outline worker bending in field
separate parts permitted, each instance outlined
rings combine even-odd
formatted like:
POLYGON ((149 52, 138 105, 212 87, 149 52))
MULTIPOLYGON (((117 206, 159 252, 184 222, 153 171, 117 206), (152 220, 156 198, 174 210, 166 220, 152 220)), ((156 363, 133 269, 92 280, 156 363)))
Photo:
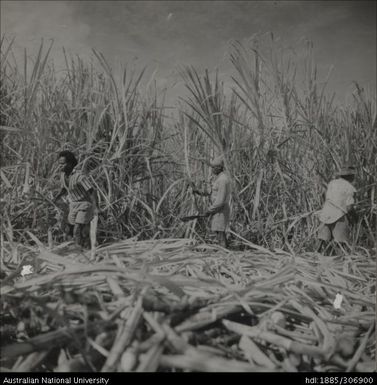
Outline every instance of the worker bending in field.
POLYGON ((69 224, 68 235, 72 236, 76 244, 83 247, 90 247, 89 233, 90 231, 90 223, 93 218, 98 212, 96 192, 89 180, 87 176, 75 168, 78 162, 73 153, 69 151, 61 151, 58 156, 58 160, 61 172, 61 191, 55 198, 54 202, 58 201, 63 195, 68 194, 69 205, 68 224, 69 224))
POLYGON ((227 247, 226 231, 228 227, 230 218, 230 204, 231 186, 230 179, 224 170, 224 162, 222 157, 218 157, 211 162, 210 163, 215 179, 212 184, 210 194, 201 192, 194 187, 193 192, 200 195, 211 195, 211 205, 204 215, 212 216, 211 225, 211 229, 216 235, 217 240, 220 245, 225 248, 227 247))
POLYGON ((320 241, 318 252, 325 251, 330 241, 334 240, 337 243, 349 243, 349 227, 350 221, 352 222, 356 216, 356 213, 353 206, 355 202, 354 197, 356 190, 352 184, 355 176, 355 171, 353 167, 344 167, 337 174, 337 178, 331 181, 328 185, 326 193, 326 200, 322 209, 318 212, 318 216, 321 223, 318 234, 318 238, 320 241))

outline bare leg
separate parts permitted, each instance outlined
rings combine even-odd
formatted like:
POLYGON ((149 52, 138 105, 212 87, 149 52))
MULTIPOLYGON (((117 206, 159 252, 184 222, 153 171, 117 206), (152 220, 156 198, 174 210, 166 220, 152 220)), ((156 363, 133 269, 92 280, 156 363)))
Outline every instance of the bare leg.
POLYGON ((90 249, 91 244, 90 243, 90 224, 83 224, 82 227, 82 237, 83 247, 90 249))
POLYGON ((333 256, 336 251, 334 248, 334 246, 333 241, 329 241, 331 242, 328 242, 326 247, 323 252, 323 254, 324 256, 327 252, 328 254, 328 256, 333 256))
POLYGON ((75 224, 74 226, 73 235, 74 241, 78 246, 82 246, 83 237, 82 236, 82 224, 75 224))
POLYGON ((72 240, 73 236, 73 234, 74 226, 70 224, 66 224, 64 228, 64 241, 72 240))
POLYGON ((225 248, 227 248, 227 241, 226 237, 225 232, 219 231, 215 233, 217 233, 217 238, 219 245, 225 248))
POLYGON ((317 236, 320 242, 319 246, 317 250, 320 253, 324 255, 329 249, 330 243, 331 245, 332 233, 332 229, 333 225, 331 224, 321 224, 319 231, 317 236))
POLYGON ((347 242, 339 242, 335 241, 335 246, 337 254, 338 256, 343 255, 343 256, 348 254, 353 251, 352 250, 352 249, 347 242))
POLYGON ((324 240, 320 240, 319 246, 317 247, 317 251, 318 253, 322 253, 325 247, 325 242, 324 240))

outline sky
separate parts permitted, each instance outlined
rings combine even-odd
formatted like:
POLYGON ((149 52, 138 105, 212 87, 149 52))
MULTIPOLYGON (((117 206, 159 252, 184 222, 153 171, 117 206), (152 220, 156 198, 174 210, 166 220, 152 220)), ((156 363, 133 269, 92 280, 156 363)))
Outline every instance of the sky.
POLYGON ((376 2, 371 1, 138 1, 19 1, 1 1, 1 35, 10 38, 15 37, 15 48, 21 50, 27 48, 29 53, 34 53, 42 40, 54 39, 52 57, 59 65, 63 60, 61 46, 71 53, 90 58, 92 47, 103 54, 113 66, 132 63, 152 69, 160 83, 172 87, 177 75, 177 69, 184 65, 193 65, 199 70, 219 68, 222 74, 231 73, 228 51, 230 42, 236 40, 244 41, 254 35, 272 32, 288 47, 297 47, 305 37, 313 42, 316 62, 325 75, 330 67, 334 66, 329 86, 341 96, 352 90, 352 81, 356 80, 364 86, 375 89, 376 79, 376 2))

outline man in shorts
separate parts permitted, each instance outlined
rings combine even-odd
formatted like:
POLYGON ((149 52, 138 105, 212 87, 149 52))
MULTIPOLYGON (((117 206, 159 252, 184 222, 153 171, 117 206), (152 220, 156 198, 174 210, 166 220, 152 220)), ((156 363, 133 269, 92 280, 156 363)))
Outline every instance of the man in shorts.
POLYGON ((349 244, 349 217, 354 215, 354 211, 353 206, 355 202, 354 197, 356 190, 352 184, 355 176, 355 168, 348 166, 342 168, 337 174, 336 179, 332 180, 328 185, 326 193, 326 200, 323 207, 318 213, 318 217, 321 223, 318 234, 318 238, 321 242, 317 251, 321 252, 326 250, 331 241, 334 241, 339 244, 349 244))
POLYGON ((58 154, 58 160, 61 172, 61 190, 55 199, 55 202, 64 195, 68 193, 69 207, 68 219, 69 227, 68 232, 73 238, 76 244, 82 247, 90 247, 89 233, 90 223, 94 216, 98 214, 98 209, 96 192, 87 176, 75 168, 78 162, 73 153, 69 151, 63 151, 58 154))

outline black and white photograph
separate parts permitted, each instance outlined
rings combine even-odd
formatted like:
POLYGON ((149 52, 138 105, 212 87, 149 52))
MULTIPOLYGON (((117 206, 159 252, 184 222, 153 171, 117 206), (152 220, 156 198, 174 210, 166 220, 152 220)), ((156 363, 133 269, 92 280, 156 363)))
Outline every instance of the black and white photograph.
POLYGON ((197 1, 55 0, 39 1, 1 0, 0 169, 1 248, 0 253, 0 371, 2 384, 113 384, 121 373, 185 374, 192 373, 249 373, 246 381, 279 383, 279 375, 300 375, 300 384, 375 384, 377 365, 376 351, 377 197, 376 1, 197 1))

